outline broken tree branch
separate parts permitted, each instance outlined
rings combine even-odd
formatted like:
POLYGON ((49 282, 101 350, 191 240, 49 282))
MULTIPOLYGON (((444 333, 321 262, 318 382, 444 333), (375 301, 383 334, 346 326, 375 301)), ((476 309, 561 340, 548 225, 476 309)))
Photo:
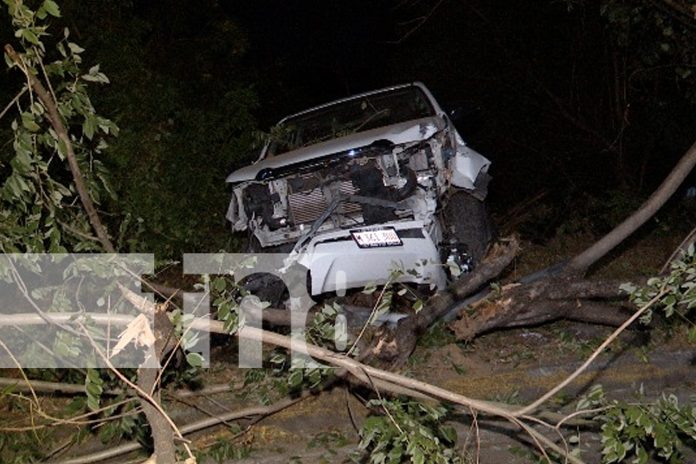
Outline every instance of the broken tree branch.
MULTIPOLYGON (((462 406, 468 410, 473 410, 483 414, 500 417, 513 423, 530 433, 521 421, 526 416, 520 411, 512 411, 506 406, 472 398, 414 379, 367 365, 346 356, 321 347, 300 342, 290 337, 256 328, 245 326, 233 335, 225 330, 223 322, 197 319, 191 325, 193 329, 234 336, 249 340, 259 341, 299 352, 341 368, 345 369, 356 378, 369 385, 375 385, 383 391, 405 394, 421 399, 425 396, 462 406)), ((34 313, 27 314, 14 314, 12 320, 0 320, 0 325, 7 325, 11 323, 38 324, 47 324, 44 320, 34 313)), ((93 318, 95 322, 104 324, 109 322, 113 325, 125 325, 133 319, 130 315, 125 317, 93 318)), ((536 431, 533 438, 551 447, 551 442, 536 431)), ((59 314, 52 314, 48 317, 70 320, 70 315, 59 314)), ((578 464, 583 461, 568 455, 569 462, 578 464)), ((188 429, 181 429, 182 434, 188 432, 188 429)), ((230 416, 219 416, 231 420, 230 416)), ((92 461, 76 461, 80 463, 92 461)), ((76 464, 73 460, 70 464, 76 464)))
POLYGON ((628 317, 623 308, 596 299, 615 299, 621 297, 620 284, 626 281, 579 281, 573 276, 562 275, 549 277, 524 285, 513 285, 503 288, 501 293, 494 298, 478 303, 471 314, 463 313, 461 318, 450 324, 458 339, 470 340, 481 334, 496 329, 537 325, 565 318, 578 321, 614 326, 620 326, 628 317))
MULTIPOLYGON (((582 280, 582 277, 590 267, 635 231, 656 213, 673 194, 696 164, 696 142, 687 151, 660 186, 640 208, 600 240, 575 257, 557 271, 548 273, 540 278, 504 287, 496 297, 476 304, 474 311, 463 314, 461 319, 449 325, 460 339, 469 340, 480 334, 497 329, 536 325, 565 318, 571 320, 617 326, 625 322, 628 315, 623 306, 609 304, 607 300, 625 299, 620 290, 622 281, 613 280, 597 281, 582 280)), ((645 280, 643 276, 637 279, 624 279, 640 286, 645 280)))

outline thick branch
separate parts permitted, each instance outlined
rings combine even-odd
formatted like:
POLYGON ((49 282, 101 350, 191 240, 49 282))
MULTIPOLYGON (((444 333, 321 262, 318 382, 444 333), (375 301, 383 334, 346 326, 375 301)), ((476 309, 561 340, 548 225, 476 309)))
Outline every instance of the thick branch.
MULTIPOLYGON (((158 464, 163 464, 176 462, 176 449, 174 441, 174 434, 172 428, 156 407, 144 398, 141 402, 141 406, 150 427, 150 432, 153 438, 155 461, 158 464)), ((150 392, 156 389, 156 385, 158 377, 159 369, 142 367, 137 370, 137 383, 139 388, 146 392, 150 392)), ((151 395, 154 401, 161 403, 159 395, 159 390, 151 395)))
POLYGON ((566 269, 569 273, 578 274, 584 274, 590 266, 600 259, 634 232, 655 214, 675 192, 696 164, 696 142, 688 150, 671 172, 658 188, 638 210, 616 227, 608 234, 569 262, 566 269))
MULTIPOLYGON (((156 463, 166 464, 172 462, 176 462, 176 449, 174 441, 175 435, 172 427, 160 409, 143 397, 141 403, 143 410, 151 429, 156 459, 156 463)), ((174 329, 166 312, 166 305, 155 305, 153 309, 153 315, 155 342, 155 349, 158 359, 162 360, 175 344, 172 339, 174 329)), ((161 404, 159 387, 160 369, 156 368, 150 368, 143 366, 137 370, 137 385, 143 391, 150 394, 153 400, 161 404)), ((130 295, 134 295, 131 291, 130 295)))
POLYGON ((497 244, 494 247, 474 271, 458 280, 447 290, 433 295, 425 304, 423 309, 416 315, 400 320, 395 330, 380 334, 380 342, 373 350, 380 359, 393 362, 397 365, 403 364, 408 358, 415 347, 419 336, 435 322, 450 312, 456 303, 479 289, 488 282, 499 275, 512 261, 519 251, 519 242, 513 237, 497 244))
POLYGON ((620 281, 586 281, 567 276, 559 276, 546 278, 532 283, 505 288, 500 296, 492 301, 486 301, 477 305, 473 314, 465 315, 450 325, 459 339, 470 340, 478 335, 496 329, 538 325, 565 318, 578 321, 614 326, 620 326, 628 317, 620 306, 613 306, 594 299, 615 299, 620 297, 620 281))
POLYGON ((21 59, 10 44, 4 46, 5 52, 26 76, 32 89, 46 108, 49 120, 58 137, 66 147, 66 156, 76 189, 89 220, 100 242, 105 250, 110 253, 115 253, 116 251, 103 224, 100 219, 86 185, 74 152, 74 148, 66 127, 58 111, 57 104, 38 78, 25 68, 21 59))

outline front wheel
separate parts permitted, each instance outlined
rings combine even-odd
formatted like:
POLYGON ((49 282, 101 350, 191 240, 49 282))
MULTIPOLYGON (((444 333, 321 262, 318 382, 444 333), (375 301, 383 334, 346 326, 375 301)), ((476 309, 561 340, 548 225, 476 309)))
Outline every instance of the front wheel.
POLYGON ((450 196, 443 210, 443 217, 447 233, 458 242, 464 244, 474 263, 478 263, 483 258, 494 235, 492 223, 485 204, 464 191, 454 191, 450 196))

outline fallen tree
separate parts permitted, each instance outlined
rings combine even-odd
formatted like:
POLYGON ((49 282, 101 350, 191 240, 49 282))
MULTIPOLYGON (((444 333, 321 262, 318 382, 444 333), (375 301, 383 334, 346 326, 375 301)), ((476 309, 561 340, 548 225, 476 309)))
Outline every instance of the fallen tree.
POLYGON ((589 279, 585 278, 589 269, 655 215, 679 187, 696 164, 696 142, 687 151, 662 183, 640 208, 606 235, 581 253, 566 262, 539 272, 529 278, 504 286, 497 292, 479 292, 483 286, 497 278, 518 253, 520 247, 513 238, 494 247, 480 265, 446 290, 433 296, 418 315, 401 320, 395 329, 384 329, 372 348, 380 359, 400 365, 409 357, 419 336, 432 324, 447 314, 456 314, 458 319, 450 325, 459 339, 470 340, 479 335, 494 330, 537 325, 563 319, 615 326, 621 325, 630 315, 622 303, 626 298, 619 286, 627 281, 639 285, 645 281, 644 277, 636 277, 620 281, 589 279))

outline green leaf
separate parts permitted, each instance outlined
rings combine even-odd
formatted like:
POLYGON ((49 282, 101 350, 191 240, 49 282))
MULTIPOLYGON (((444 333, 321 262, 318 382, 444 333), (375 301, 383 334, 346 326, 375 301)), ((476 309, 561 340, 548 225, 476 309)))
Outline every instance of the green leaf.
POLYGON ((376 284, 373 282, 371 282, 366 285, 362 291, 363 294, 367 294, 368 295, 374 293, 376 290, 376 284))
POLYGON ((199 353, 191 352, 186 354, 186 360, 189 365, 193 367, 202 367, 204 363, 204 358, 199 353))
POLYGON ((289 386, 294 388, 299 386, 302 382, 304 376, 303 374, 303 370, 301 369, 295 368, 297 369, 293 369, 288 377, 288 382, 289 386))
POLYGON ((224 279, 220 277, 218 277, 213 281, 212 285, 214 290, 220 292, 222 292, 226 287, 226 283, 224 279))
POLYGON ((59 52, 62 55, 60 56, 66 57, 67 55, 65 48, 63 44, 63 43, 60 42, 56 44, 56 47, 59 52))
POLYGON ((38 45, 41 43, 40 42, 37 36, 34 32, 29 29, 22 29, 21 32, 22 37, 29 42, 34 45, 38 45))
POLYGON ((76 44, 72 42, 68 42, 68 46, 72 53, 75 54, 79 54, 85 51, 84 50, 84 49, 76 44))
POLYGON ((106 75, 100 72, 99 71, 99 65, 95 65, 90 69, 88 73, 82 76, 82 79, 92 82, 104 83, 108 83, 110 82, 106 75))
POLYGON ((21 115, 22 120, 22 124, 25 128, 31 132, 35 132, 39 130, 40 126, 34 121, 34 116, 30 113, 26 113, 26 112, 21 115))
POLYGON ((45 10, 46 12, 52 16, 56 17, 60 17, 60 9, 58 5, 52 0, 45 0, 43 3, 41 8, 45 10))
POLYGON ((96 129, 96 120, 94 116, 88 113, 83 124, 83 133, 88 139, 92 140, 96 129))
POLYGON ((94 369, 88 369, 85 379, 85 388, 87 395, 87 405, 90 410, 95 410, 99 409, 99 405, 103 388, 103 381, 98 370, 94 369))

